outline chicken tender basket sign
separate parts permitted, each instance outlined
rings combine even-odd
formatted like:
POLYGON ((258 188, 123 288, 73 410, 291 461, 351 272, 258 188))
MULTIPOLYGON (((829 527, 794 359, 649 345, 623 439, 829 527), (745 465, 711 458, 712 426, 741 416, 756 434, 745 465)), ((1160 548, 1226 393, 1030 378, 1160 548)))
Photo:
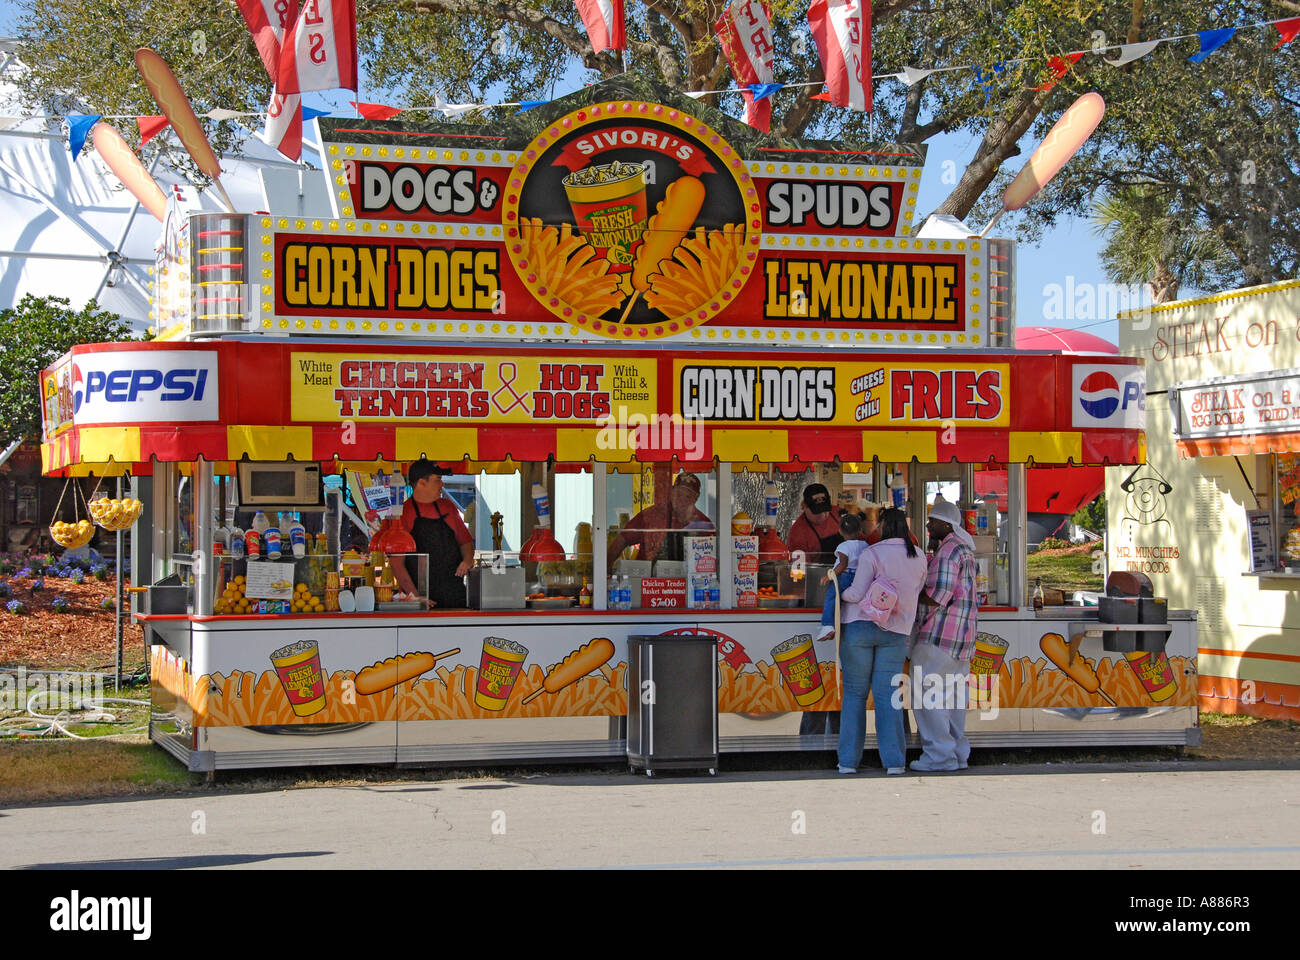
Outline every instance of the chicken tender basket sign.
POLYGON ((424 338, 472 336, 479 340, 758 341, 890 346, 986 344, 991 288, 988 244, 978 239, 916 240, 912 235, 922 149, 889 145, 877 150, 845 150, 842 144, 780 141, 764 137, 704 105, 636 82, 611 81, 492 126, 319 119, 333 209, 322 218, 254 215, 250 233, 263 261, 264 286, 249 322, 263 332, 424 338))

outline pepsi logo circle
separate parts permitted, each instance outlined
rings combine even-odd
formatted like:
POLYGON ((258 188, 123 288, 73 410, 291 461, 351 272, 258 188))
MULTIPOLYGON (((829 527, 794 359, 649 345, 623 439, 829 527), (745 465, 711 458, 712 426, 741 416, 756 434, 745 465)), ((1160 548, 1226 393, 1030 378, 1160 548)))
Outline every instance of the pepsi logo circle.
POLYGON ((1112 416, 1120 404, 1121 395, 1118 382, 1110 373, 1103 371, 1094 371, 1083 379, 1079 387, 1079 401, 1084 412, 1096 419, 1106 419, 1112 416))
POLYGON ((72 365, 73 405, 73 410, 74 414, 80 410, 83 400, 83 395, 84 391, 83 386, 83 375, 79 367, 75 363, 72 365))

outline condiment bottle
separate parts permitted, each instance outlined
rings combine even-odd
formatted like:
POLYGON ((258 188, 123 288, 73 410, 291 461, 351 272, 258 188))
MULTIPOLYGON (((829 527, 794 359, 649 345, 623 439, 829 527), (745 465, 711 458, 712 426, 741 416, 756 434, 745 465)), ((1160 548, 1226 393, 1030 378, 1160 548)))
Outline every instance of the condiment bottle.
POLYGON ((1034 611, 1041 611, 1045 603, 1045 596, 1043 587, 1041 582, 1041 578, 1037 578, 1035 582, 1035 587, 1032 598, 1032 603, 1034 611))
POLYGON ((591 608, 593 603, 593 593, 588 579, 584 578, 583 585, 578 597, 579 607, 586 608, 591 608))

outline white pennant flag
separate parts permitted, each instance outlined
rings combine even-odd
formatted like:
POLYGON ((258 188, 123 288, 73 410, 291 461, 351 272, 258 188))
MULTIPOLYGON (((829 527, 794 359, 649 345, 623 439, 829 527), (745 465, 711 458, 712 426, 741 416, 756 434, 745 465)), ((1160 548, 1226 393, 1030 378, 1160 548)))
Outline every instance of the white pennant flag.
POLYGON ((1162 41, 1156 40, 1122 45, 1118 48, 1120 52, 1117 59, 1104 58, 1108 64, 1118 67, 1139 59, 1151 53, 1162 41))
POLYGON ((909 87, 937 71, 930 69, 921 69, 905 66, 901 74, 896 75, 909 87))

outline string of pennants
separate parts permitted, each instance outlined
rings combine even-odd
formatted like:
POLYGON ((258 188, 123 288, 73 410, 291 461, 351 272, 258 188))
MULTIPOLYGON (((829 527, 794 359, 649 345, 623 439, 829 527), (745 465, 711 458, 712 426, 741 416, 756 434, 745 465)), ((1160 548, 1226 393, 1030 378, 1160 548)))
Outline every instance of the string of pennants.
MULTIPOLYGON (((693 98, 739 92, 745 101, 745 121, 766 133, 770 126, 770 97, 783 90, 822 86, 824 82, 780 83, 771 79, 771 51, 752 41, 770 27, 765 5, 754 1, 731 4, 714 26, 736 77, 744 82, 730 88, 685 92, 693 98), (742 24, 736 14, 738 8, 748 19, 742 24)), ((1300 16, 1076 51, 1047 59, 1048 78, 1035 90, 1049 91, 1085 54, 1094 54, 1113 67, 1122 67, 1146 57, 1163 44, 1198 38, 1199 49, 1186 59, 1200 65, 1241 31, 1274 27, 1280 37, 1272 49, 1280 49, 1300 35, 1300 16)), ((286 94, 274 92, 268 111, 236 111, 217 107, 199 115, 218 122, 251 117, 265 118, 268 125, 262 139, 295 162, 301 156, 301 122, 332 113, 300 104, 301 92, 286 94), (292 104, 294 129, 285 136, 275 129, 276 120, 289 112, 289 97, 299 102, 292 104)), ((817 6, 829 7, 832 19, 843 0, 814 0, 808 15, 824 62, 832 61, 825 83, 829 89, 812 97, 867 112, 871 109, 870 84, 860 84, 846 92, 834 73, 834 58, 827 58, 825 46, 834 44, 840 24, 823 19, 819 30, 817 6)), ((403 107, 348 100, 360 118, 385 121, 401 114, 440 113, 448 119, 486 109, 514 108, 528 111, 551 101, 531 100, 494 103, 446 103, 436 96, 433 106, 403 107)), ((999 77, 1016 64, 1029 62, 1029 58, 1014 58, 994 63, 990 68, 975 64, 927 68, 906 66, 900 71, 872 75, 872 80, 895 80, 910 86, 933 74, 974 71, 974 81, 989 99, 999 77)), ((138 125, 141 148, 169 125, 165 116, 64 114, 42 118, 67 120, 69 148, 75 162, 94 124, 101 120, 133 119, 138 125)), ((616 28, 607 28, 605 50, 614 39, 623 43, 621 19, 616 28)), ((0 131, 5 130, 34 117, 0 117, 0 131)), ((322 86, 314 89, 355 89, 355 70, 350 85, 322 86)), ((596 5, 599 0, 578 0, 580 13, 585 3, 596 5)), ((864 1, 855 6, 866 11, 868 21, 870 5, 864 1)), ((240 0, 258 6, 270 0, 240 0)), ((870 40, 862 45, 869 63, 870 40)), ((281 80, 266 63, 274 81, 281 80)), ((616 3, 620 19, 622 3, 616 3)), ((589 34, 597 40, 588 22, 589 34)))

